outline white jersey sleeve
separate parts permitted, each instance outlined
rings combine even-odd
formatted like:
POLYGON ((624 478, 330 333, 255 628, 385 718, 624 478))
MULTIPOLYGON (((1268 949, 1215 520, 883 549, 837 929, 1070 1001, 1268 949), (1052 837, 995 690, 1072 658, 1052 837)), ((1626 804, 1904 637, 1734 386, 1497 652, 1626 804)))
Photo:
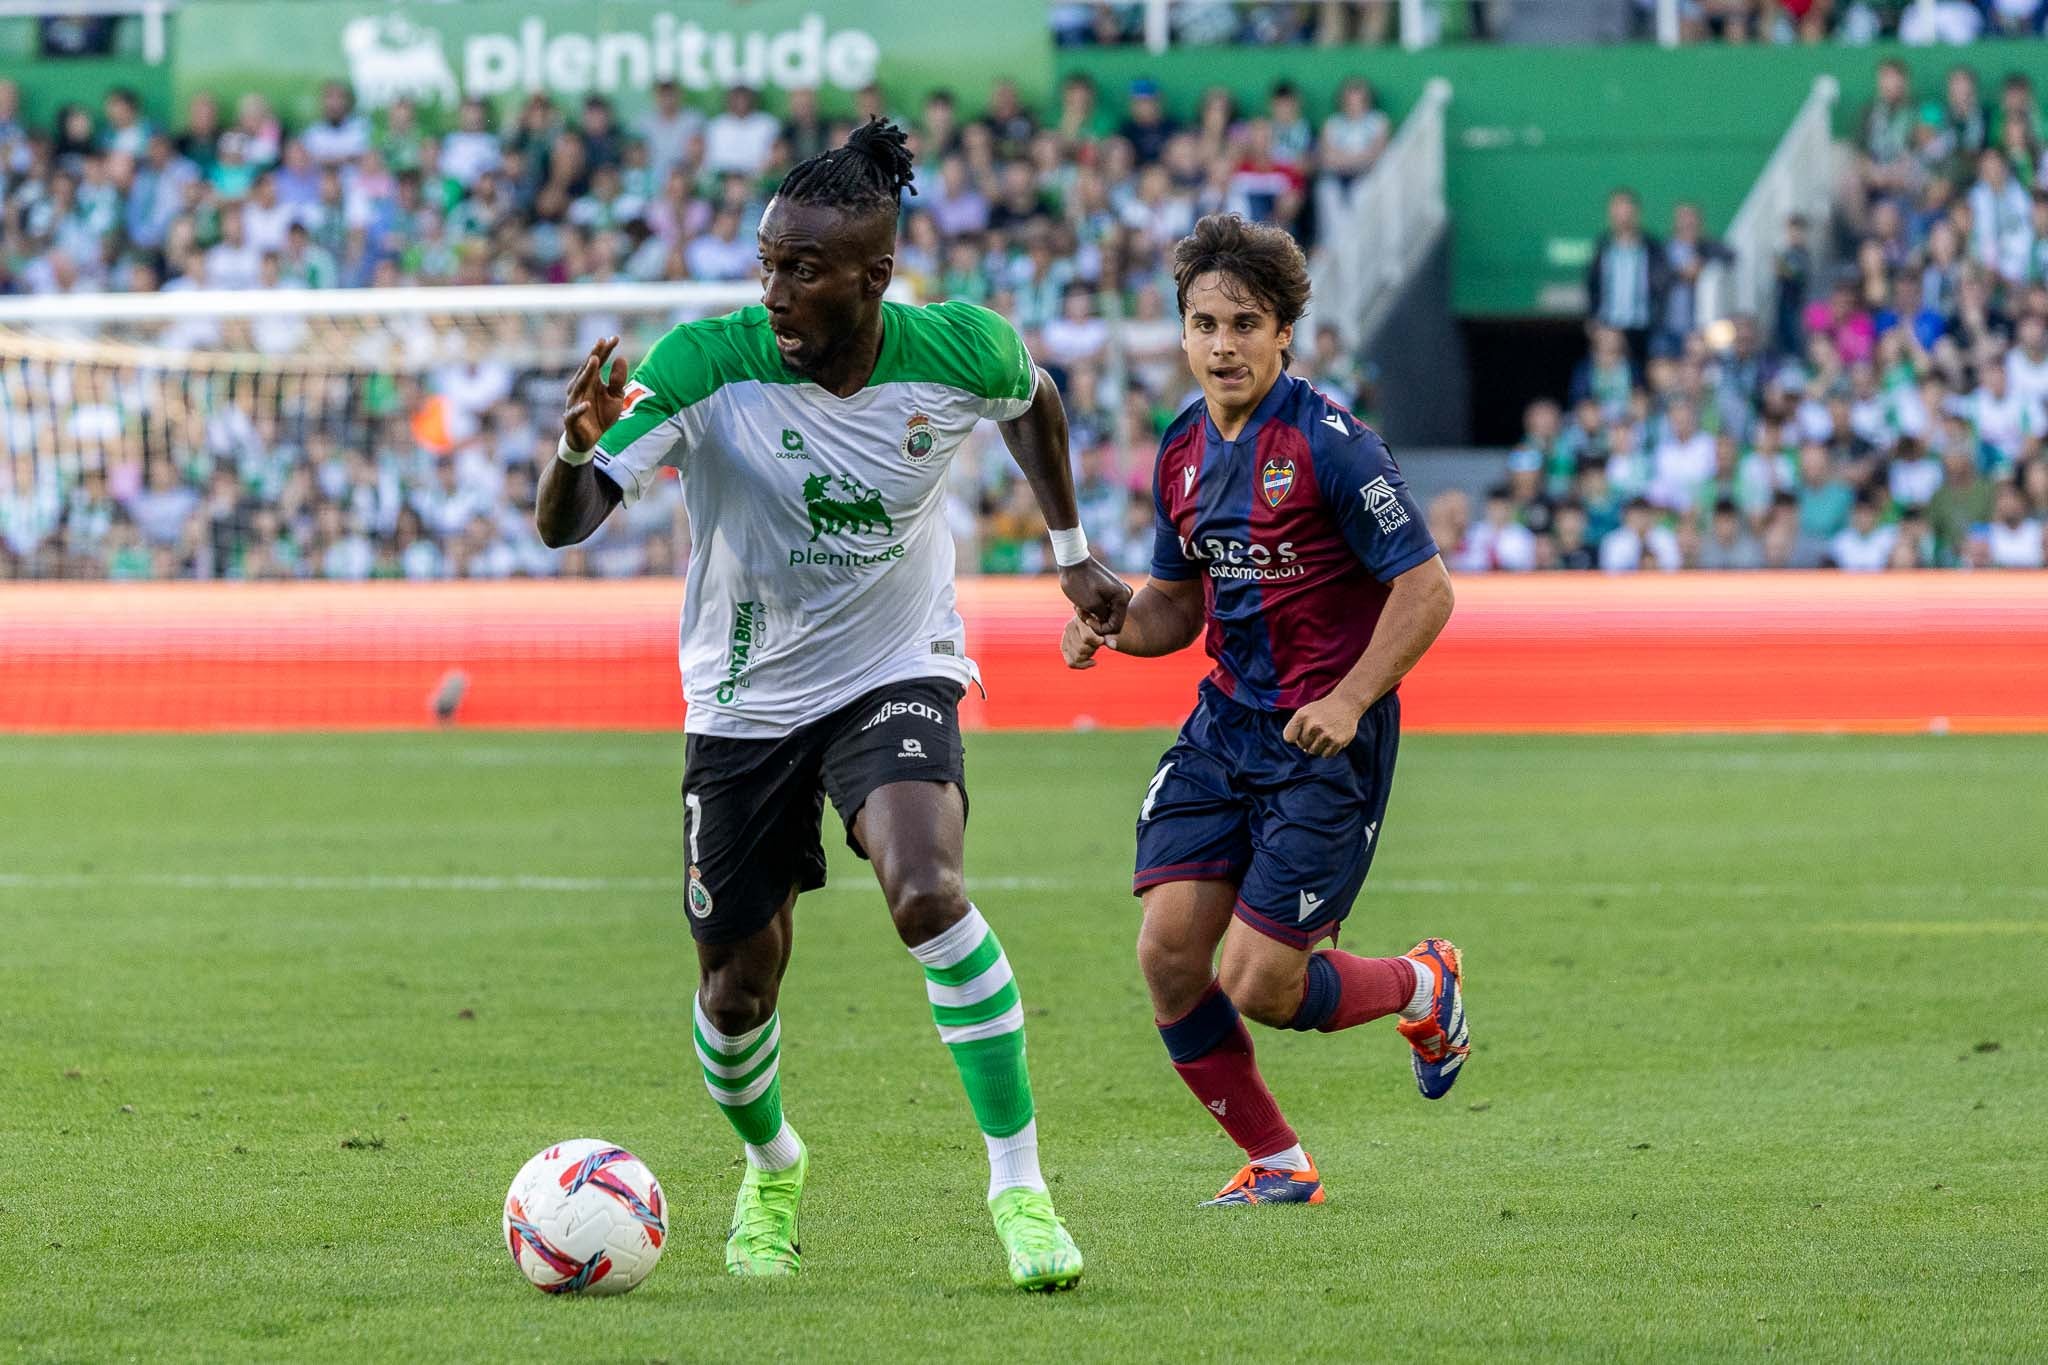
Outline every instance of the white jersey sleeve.
POLYGON ((620 488, 624 505, 633 505, 648 491, 657 469, 665 465, 681 469, 689 451, 705 437, 705 419, 701 401, 724 383, 718 337, 707 324, 690 324, 671 329, 632 372, 625 390, 625 405, 620 417, 599 439, 594 460, 600 470, 620 488))

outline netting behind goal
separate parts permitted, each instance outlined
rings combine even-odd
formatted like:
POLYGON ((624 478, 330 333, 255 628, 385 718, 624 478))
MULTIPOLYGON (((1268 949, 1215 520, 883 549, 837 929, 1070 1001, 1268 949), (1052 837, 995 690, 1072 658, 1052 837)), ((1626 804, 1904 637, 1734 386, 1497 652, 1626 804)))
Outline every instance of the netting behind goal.
POLYGON ((541 566, 512 563, 526 547, 498 525, 529 495, 534 457, 553 442, 563 383, 597 337, 620 334, 625 355, 638 358, 675 322, 726 311, 759 297, 752 284, 689 284, 201 293, 0 300, 0 578, 498 577, 541 566))

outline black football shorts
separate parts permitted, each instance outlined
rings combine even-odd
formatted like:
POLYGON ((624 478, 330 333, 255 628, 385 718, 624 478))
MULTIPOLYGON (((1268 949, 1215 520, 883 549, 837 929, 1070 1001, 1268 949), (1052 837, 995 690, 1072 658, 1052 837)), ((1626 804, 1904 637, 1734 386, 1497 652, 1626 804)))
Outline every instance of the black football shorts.
POLYGON ((826 863, 821 837, 823 800, 829 794, 847 830, 848 845, 865 857, 852 831, 856 817, 873 791, 892 782, 925 781, 953 784, 966 796, 958 704, 964 690, 953 680, 925 678, 886 684, 786 736, 765 740, 690 734, 686 741, 684 836, 688 871, 685 901, 693 937, 701 943, 729 943, 755 934, 771 920, 791 891, 814 891, 826 883, 826 863))

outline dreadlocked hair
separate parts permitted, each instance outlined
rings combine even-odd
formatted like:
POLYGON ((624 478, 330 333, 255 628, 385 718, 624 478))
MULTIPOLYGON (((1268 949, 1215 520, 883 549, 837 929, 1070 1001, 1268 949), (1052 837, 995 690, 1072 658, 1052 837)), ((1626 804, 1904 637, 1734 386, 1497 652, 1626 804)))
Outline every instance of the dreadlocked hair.
POLYGON ((845 144, 803 161, 793 168, 781 183, 777 196, 795 202, 839 208, 854 214, 897 210, 901 191, 907 189, 915 195, 913 161, 904 131, 888 119, 874 118, 853 131, 845 144))

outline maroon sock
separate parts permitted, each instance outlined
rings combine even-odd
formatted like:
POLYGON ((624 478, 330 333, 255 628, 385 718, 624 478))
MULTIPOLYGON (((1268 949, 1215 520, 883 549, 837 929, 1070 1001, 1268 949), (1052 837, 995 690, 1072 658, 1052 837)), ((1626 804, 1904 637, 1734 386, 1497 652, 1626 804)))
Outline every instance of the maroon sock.
POLYGON ((1251 1038, 1230 999, 1214 986, 1183 1018, 1158 1025, 1177 1073, 1249 1159, 1282 1151, 1298 1142, 1257 1069, 1251 1038))
POLYGON ((1418 979, 1414 964, 1405 957, 1365 958, 1332 949, 1313 954, 1309 962, 1308 985, 1301 1012, 1292 1025, 1298 1029, 1311 1028, 1325 1032, 1340 1031, 1401 1010, 1413 997, 1418 979))

